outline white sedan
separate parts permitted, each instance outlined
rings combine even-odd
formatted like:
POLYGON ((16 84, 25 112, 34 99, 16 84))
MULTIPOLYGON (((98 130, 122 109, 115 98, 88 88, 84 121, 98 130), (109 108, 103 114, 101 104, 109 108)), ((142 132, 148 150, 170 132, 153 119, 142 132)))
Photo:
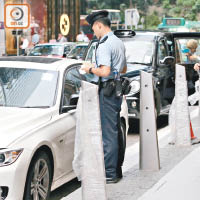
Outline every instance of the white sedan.
MULTIPOLYGON (((30 57, 1 57, 0 60, 0 198, 11 200, 21 200, 34 199, 32 200, 48 199, 50 191, 62 185, 75 177, 72 167, 72 163, 74 150, 74 140, 76 120, 75 111, 81 80, 81 76, 78 70, 81 65, 80 61, 54 58, 30 57)), ((128 127, 127 118, 127 108, 126 101, 124 101, 121 114, 121 118, 123 133, 126 137, 128 127)), ((125 137, 124 138, 124 149, 125 147, 125 137)))

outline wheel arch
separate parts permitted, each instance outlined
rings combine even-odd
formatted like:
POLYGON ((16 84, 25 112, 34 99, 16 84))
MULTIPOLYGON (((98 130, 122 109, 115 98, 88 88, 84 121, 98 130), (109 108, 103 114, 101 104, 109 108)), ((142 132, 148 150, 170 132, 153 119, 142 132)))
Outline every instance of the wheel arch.
POLYGON ((120 117, 121 121, 125 126, 126 129, 126 121, 124 117, 120 117))
POLYGON ((36 157, 39 152, 45 152, 48 156, 49 157, 52 168, 52 177, 53 179, 54 171, 54 161, 53 154, 51 150, 47 145, 42 145, 44 146, 39 147, 35 152, 31 160, 31 163, 34 158, 35 157, 36 157))
POLYGON ((54 161, 53 154, 51 150, 47 145, 42 145, 44 146, 40 146, 34 153, 30 161, 26 176, 26 178, 24 190, 23 199, 26 197, 24 197, 25 193, 27 180, 27 177, 31 168, 32 164, 33 163, 35 158, 37 157, 39 153, 43 152, 46 153, 49 159, 51 167, 52 167, 51 174, 51 176, 52 180, 50 181, 53 181, 54 171, 54 161))

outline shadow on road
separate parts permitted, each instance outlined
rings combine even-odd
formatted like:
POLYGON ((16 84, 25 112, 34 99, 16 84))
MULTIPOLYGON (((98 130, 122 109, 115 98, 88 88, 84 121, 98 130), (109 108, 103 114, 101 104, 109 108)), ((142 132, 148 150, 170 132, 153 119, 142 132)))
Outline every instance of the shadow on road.
POLYGON ((76 178, 71 181, 58 188, 52 192, 51 192, 49 200, 59 200, 63 198, 64 197, 65 197, 80 187, 81 187, 81 182, 79 182, 76 178))

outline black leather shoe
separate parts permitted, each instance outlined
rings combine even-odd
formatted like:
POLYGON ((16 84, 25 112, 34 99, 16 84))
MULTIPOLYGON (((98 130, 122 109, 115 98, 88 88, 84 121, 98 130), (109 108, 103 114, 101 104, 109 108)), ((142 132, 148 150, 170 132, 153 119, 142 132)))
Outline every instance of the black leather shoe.
POLYGON ((106 178, 106 183, 109 184, 117 183, 121 178, 106 178))

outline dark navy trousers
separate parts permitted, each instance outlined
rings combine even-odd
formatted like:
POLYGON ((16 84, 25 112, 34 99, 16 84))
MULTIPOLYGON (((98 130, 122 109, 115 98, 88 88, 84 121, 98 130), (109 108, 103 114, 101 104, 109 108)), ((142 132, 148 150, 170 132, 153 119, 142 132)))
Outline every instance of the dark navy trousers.
POLYGON ((119 159, 118 155, 119 149, 119 140, 118 142, 119 135, 119 131, 121 131, 120 122, 120 113, 121 109, 122 97, 116 97, 115 92, 110 96, 109 97, 104 95, 103 92, 103 88, 99 91, 100 111, 101 119, 102 133, 103 141, 104 157, 106 176, 108 178, 117 178, 118 176, 118 172, 116 172, 121 170, 121 165, 119 166, 119 159))

